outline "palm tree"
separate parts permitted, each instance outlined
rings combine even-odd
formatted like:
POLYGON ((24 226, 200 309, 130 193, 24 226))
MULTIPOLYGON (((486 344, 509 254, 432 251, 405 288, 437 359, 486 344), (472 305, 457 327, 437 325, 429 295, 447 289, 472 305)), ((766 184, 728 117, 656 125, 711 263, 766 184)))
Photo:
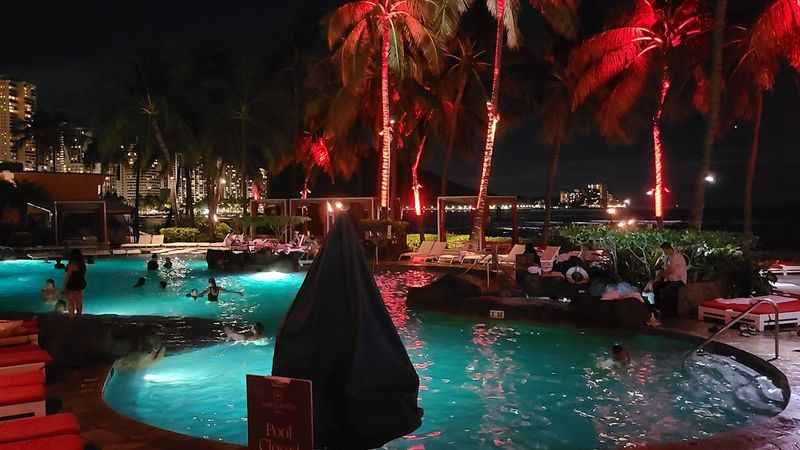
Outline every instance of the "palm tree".
POLYGON ((737 29, 739 35, 730 41, 730 45, 736 56, 733 60, 735 64, 727 82, 728 98, 727 104, 731 120, 751 120, 755 123, 746 172, 746 179, 744 193, 744 221, 745 249, 748 253, 751 249, 753 237, 752 220, 753 186, 757 169, 764 93, 773 89, 776 75, 783 62, 787 62, 800 72, 800 62, 797 43, 800 38, 800 4, 794 0, 773 0, 748 29, 737 29))
MULTIPOLYGON (((510 48, 516 48, 519 44, 519 32, 517 28, 517 17, 520 5, 518 0, 487 0, 486 3, 489 10, 496 19, 496 26, 495 47, 490 98, 487 104, 487 128, 485 145, 482 160, 475 214, 473 222, 472 237, 477 243, 481 250, 484 245, 484 234, 485 220, 488 209, 487 201, 489 180, 491 176, 492 162, 497 126, 500 119, 499 104, 500 77, 502 68, 503 37, 507 32, 507 43, 510 48)), ((530 3, 539 10, 557 32, 567 36, 574 36, 577 22, 577 9, 579 0, 531 0, 530 3)), ((475 0, 459 0, 462 11, 475 0)))
POLYGON ((708 129, 705 138, 700 170, 698 174, 695 186, 695 199, 692 212, 691 225, 695 231, 700 231, 702 227, 703 212, 705 201, 705 190, 706 184, 705 180, 709 173, 714 141, 718 131, 722 89, 723 53, 724 35, 728 0, 716 0, 716 5, 714 16, 711 87, 709 107, 708 129))
POLYGON ((438 64, 436 33, 430 28, 432 19, 443 7, 432 0, 357 0, 339 7, 332 15, 328 23, 328 43, 330 48, 335 50, 335 57, 339 62, 344 86, 356 92, 362 92, 369 79, 376 73, 380 73, 381 113, 380 204, 390 214, 392 207, 390 199, 390 179, 392 155, 391 145, 393 129, 390 108, 390 69, 402 79, 409 73, 420 79, 424 66, 436 68, 438 64), (379 66, 375 67, 377 58, 379 66))
POLYGON ((451 64, 444 72, 438 83, 439 97, 441 101, 439 111, 443 118, 440 122, 441 135, 445 137, 446 144, 442 167, 440 195, 447 195, 449 163, 452 157, 455 145, 458 140, 461 149, 466 151, 472 132, 478 127, 470 126, 465 122, 475 122, 476 114, 484 114, 483 110, 479 113, 474 101, 469 100, 480 99, 480 110, 485 109, 486 97, 486 92, 482 82, 482 76, 489 67, 488 63, 482 61, 481 57, 485 52, 476 50, 474 42, 466 38, 458 37, 453 40, 452 45, 454 52, 443 52, 451 64))
POLYGON ((662 123, 665 103, 670 91, 675 73, 679 68, 692 67, 700 62, 698 53, 702 48, 700 38, 710 30, 710 24, 700 2, 687 0, 656 7, 653 0, 635 0, 635 8, 632 14, 623 21, 622 25, 602 32, 586 41, 572 52, 567 73, 577 79, 572 96, 572 110, 576 109, 590 96, 605 87, 610 87, 610 92, 603 101, 598 114, 601 130, 608 134, 619 131, 620 123, 642 96, 652 73, 658 78, 658 91, 651 125, 653 144, 655 185, 653 191, 655 215, 660 224, 664 217, 664 196, 667 189, 664 174, 664 147, 662 135, 662 123))
POLYGON ((14 121, 12 124, 12 144, 15 151, 23 151, 27 147, 34 146, 37 150, 36 170, 39 170, 39 166, 44 164, 44 158, 45 150, 49 151, 51 162, 51 171, 56 173, 56 167, 57 153, 60 147, 59 135, 63 124, 67 121, 66 117, 61 114, 42 111, 37 111, 32 118, 25 121, 14 121))

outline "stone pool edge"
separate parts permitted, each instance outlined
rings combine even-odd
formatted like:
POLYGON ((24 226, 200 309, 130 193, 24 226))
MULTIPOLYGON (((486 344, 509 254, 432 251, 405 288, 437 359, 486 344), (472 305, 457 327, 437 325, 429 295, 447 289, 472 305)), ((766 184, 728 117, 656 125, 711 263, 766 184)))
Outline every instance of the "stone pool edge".
MULTIPOLYGON (((642 450, 696 450, 700 448, 716 448, 722 450, 761 450, 765 448, 780 450, 795 450, 800 439, 800 397, 792 388, 792 382, 782 370, 770 362, 748 351, 730 343, 714 342, 710 347, 716 353, 733 356, 739 361, 769 377, 780 386, 789 397, 786 407, 778 414, 762 423, 719 433, 704 439, 681 442, 657 443, 642 445, 634 448, 642 450)), ((112 365, 108 364, 95 369, 101 382, 95 384, 93 397, 96 403, 96 410, 101 411, 106 421, 110 416, 118 426, 126 430, 139 430, 138 436, 147 436, 148 448, 207 448, 213 450, 242 450, 248 448, 241 445, 199 438, 160 428, 135 419, 118 412, 106 403, 104 397, 104 388, 111 373, 112 365), (175 446, 185 444, 186 447, 175 446)), ((666 327, 656 330, 643 330, 643 332, 664 335, 700 343, 703 337, 675 328, 666 327)), ((79 416, 83 425, 83 417, 79 416)))

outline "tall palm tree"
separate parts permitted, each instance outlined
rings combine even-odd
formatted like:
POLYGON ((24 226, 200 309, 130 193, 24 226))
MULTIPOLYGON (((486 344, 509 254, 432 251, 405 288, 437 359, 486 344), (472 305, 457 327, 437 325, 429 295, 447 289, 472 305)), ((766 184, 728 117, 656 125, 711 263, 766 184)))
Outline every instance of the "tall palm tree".
MULTIPOLYGON (((478 108, 484 110, 486 101, 486 92, 482 82, 482 77, 490 65, 480 59, 485 52, 476 50, 474 42, 466 38, 458 37, 452 41, 452 53, 448 51, 444 53, 450 65, 443 73, 441 78, 438 82, 438 90, 441 103, 439 110, 444 120, 439 121, 441 132, 446 143, 442 166, 440 195, 447 195, 449 165, 457 140, 463 150, 468 145, 471 135, 477 127, 466 125, 475 121, 478 108), (481 99, 480 105, 475 105, 475 99, 481 99)), ((480 114, 486 114, 482 110, 480 114)))
MULTIPOLYGON (((485 145, 482 159, 475 213, 473 221, 472 238, 477 241, 478 247, 482 249, 484 245, 484 235, 485 221, 488 210, 487 198, 488 194, 488 186, 491 175, 493 153, 497 128, 500 118, 499 105, 500 83, 502 67, 502 54, 504 46, 504 35, 506 35, 508 46, 513 49, 519 45, 519 31, 517 27, 517 20, 520 4, 519 0, 487 0, 486 4, 489 10, 496 19, 496 26, 495 47, 490 98, 487 104, 487 128, 485 145)), ((531 5, 535 6, 545 18, 558 33, 574 37, 577 20, 577 12, 579 0, 530 0, 531 5)), ((475 0, 459 0, 462 11, 475 0)))
POLYGON ((547 183, 545 193, 545 207, 542 234, 543 243, 547 245, 550 237, 552 213, 552 203, 560 159, 562 145, 568 142, 572 118, 572 113, 570 106, 571 88, 563 70, 559 73, 557 69, 552 72, 542 111, 542 137, 545 143, 551 147, 551 156, 547 173, 547 183))
POLYGON ((800 55, 797 44, 800 39, 800 4, 795 0, 773 0, 748 29, 738 29, 738 34, 728 43, 736 56, 732 59, 733 68, 727 82, 728 97, 727 106, 731 120, 751 120, 755 123, 747 167, 744 194, 744 221, 745 251, 751 251, 753 235, 752 220, 753 186, 757 169, 764 93, 773 90, 776 75, 783 63, 787 62, 800 73, 800 55))
POLYGON ((348 88, 357 92, 362 91, 368 80, 376 73, 380 73, 381 113, 380 200, 381 207, 390 212, 392 207, 390 199, 390 177, 391 171, 393 122, 390 109, 390 70, 402 78, 408 74, 420 77, 425 66, 437 68, 438 64, 436 33, 431 28, 432 21, 442 6, 431 0, 357 0, 339 7, 332 15, 328 23, 328 43, 330 48, 335 50, 335 57, 339 62, 343 84, 348 88))
POLYGON ((572 98, 572 110, 577 109, 590 96, 605 87, 611 87, 610 92, 603 101, 598 114, 601 129, 607 134, 619 129, 623 118, 630 112, 643 95, 652 75, 658 79, 655 107, 652 117, 652 135, 655 185, 653 191, 655 216, 659 223, 663 221, 665 209, 664 198, 667 188, 664 173, 664 146, 662 134, 662 125, 665 102, 670 92, 675 71, 699 64, 703 42, 701 38, 708 34, 711 26, 702 3, 695 0, 669 1, 656 7, 655 0, 635 0, 635 10, 618 26, 604 31, 586 41, 572 52, 567 73, 577 79, 572 98))

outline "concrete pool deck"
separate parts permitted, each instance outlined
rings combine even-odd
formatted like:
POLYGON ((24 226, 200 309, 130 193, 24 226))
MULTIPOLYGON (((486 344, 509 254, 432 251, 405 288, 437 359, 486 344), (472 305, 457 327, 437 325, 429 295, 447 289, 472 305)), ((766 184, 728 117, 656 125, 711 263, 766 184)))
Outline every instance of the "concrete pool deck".
MULTIPOLYGON (((110 367, 107 362, 53 371, 48 388, 48 398, 54 399, 53 405, 60 403, 62 410, 75 413, 80 420, 83 436, 94 448, 113 450, 134 450, 141 449, 172 450, 201 448, 215 450, 243 450, 241 446, 212 441, 207 441, 156 428, 131 419, 112 410, 102 399, 103 386, 110 367)), ((784 373, 793 393, 788 407, 779 415, 761 424, 723 433, 698 441, 645 445, 639 449, 677 450, 702 449, 727 450, 800 450, 800 351, 800 339, 795 330, 781 331, 781 359, 770 363, 784 373)), ((772 332, 750 337, 742 337, 734 329, 721 335, 720 342, 745 351, 765 360, 771 359, 774 352, 774 340, 772 332)), ((663 328, 667 332, 674 332, 701 338, 707 337, 710 324, 688 319, 667 322, 663 328)))

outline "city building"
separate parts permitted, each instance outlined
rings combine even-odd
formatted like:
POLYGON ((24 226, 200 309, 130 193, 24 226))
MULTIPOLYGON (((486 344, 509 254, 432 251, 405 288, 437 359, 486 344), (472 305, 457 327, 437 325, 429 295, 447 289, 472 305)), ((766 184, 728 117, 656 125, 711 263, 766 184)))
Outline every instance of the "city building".
POLYGON ((602 208, 604 209, 613 206, 623 206, 608 190, 606 185, 599 183, 594 184, 590 184, 582 188, 577 188, 570 191, 561 191, 559 196, 560 204, 567 207, 602 208))
MULTIPOLYGON (((111 191, 124 198, 129 205, 134 205, 136 194, 136 162, 137 156, 135 151, 132 148, 127 151, 126 160, 122 163, 113 165, 110 171, 110 175, 111 179, 108 185, 111 191)), ((168 189, 167 179, 163 174, 160 161, 156 159, 151 162, 147 167, 142 167, 139 183, 139 192, 140 198, 147 196, 162 196, 162 190, 168 189)))
POLYGON ((14 143, 19 137, 19 129, 31 128, 33 118, 36 108, 36 85, 22 81, 13 80, 0 76, 0 161, 15 162, 23 163, 25 170, 34 170, 36 163, 36 151, 35 142, 27 141, 21 149, 14 149, 14 143))
MULTIPOLYGON (((87 166, 85 158, 88 147, 93 138, 93 131, 84 127, 72 126, 66 123, 62 123, 59 127, 58 132, 58 148, 55 154, 56 172, 81 173, 99 173, 99 168, 94 165, 87 166)), ((46 160, 44 170, 47 170, 52 161, 44 155, 39 161, 46 160)))

